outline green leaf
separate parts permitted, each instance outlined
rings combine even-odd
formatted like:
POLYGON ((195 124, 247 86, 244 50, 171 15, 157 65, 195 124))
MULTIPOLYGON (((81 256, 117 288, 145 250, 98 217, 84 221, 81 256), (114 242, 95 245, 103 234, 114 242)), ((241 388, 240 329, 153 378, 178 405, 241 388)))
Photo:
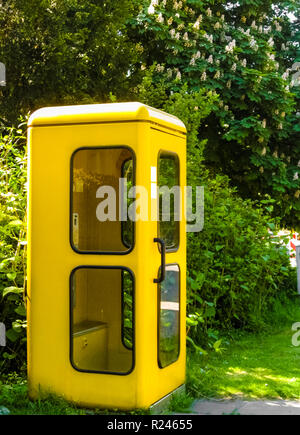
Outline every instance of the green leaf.
POLYGON ((7 295, 12 293, 17 294, 22 294, 23 292, 23 288, 20 288, 12 286, 10 287, 8 287, 4 289, 2 293, 3 297, 7 295))
POLYGON ((7 330, 6 333, 6 337, 12 342, 16 342, 19 338, 20 335, 15 330, 11 328, 12 329, 7 330))
POLYGON ((18 306, 15 310, 15 312, 21 316, 26 316, 26 310, 24 306, 25 305, 22 305, 18 306))
POLYGON ((17 276, 16 272, 10 272, 12 273, 7 273, 6 275, 9 280, 15 280, 16 276, 17 276))
POLYGON ((10 222, 9 221, 9 226, 20 226, 24 223, 23 222, 19 220, 15 220, 10 222))

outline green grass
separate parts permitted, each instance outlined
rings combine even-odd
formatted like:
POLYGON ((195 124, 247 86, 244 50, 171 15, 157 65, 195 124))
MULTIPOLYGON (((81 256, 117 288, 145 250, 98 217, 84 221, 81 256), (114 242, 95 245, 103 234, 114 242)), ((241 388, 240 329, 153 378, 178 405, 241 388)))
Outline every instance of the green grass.
MULTIPOLYGON (((292 336, 295 332, 291 330, 292 323, 300 322, 300 306, 298 298, 292 304, 284 305, 280 303, 275 305, 269 319, 270 328, 263 333, 257 334, 235 331, 223 339, 221 352, 210 351, 207 355, 203 356, 188 352, 187 371, 187 394, 174 396, 166 413, 187 412, 195 398, 245 398, 260 399, 265 398, 300 399, 300 347, 292 346, 292 336)), ((131 413, 119 412, 115 410, 86 409, 77 407, 58 397, 53 396, 42 400, 30 401, 27 396, 27 381, 14 373, 0 380, 0 415, 8 409, 10 414, 49 415, 128 414, 147 414, 148 410, 137 410, 131 413)))
POLYGON ((272 315, 273 321, 267 332, 258 334, 240 333, 236 332, 232 334, 229 342, 221 353, 210 353, 205 356, 198 356, 191 353, 188 358, 187 384, 189 393, 195 397, 208 398, 231 398, 236 397, 258 399, 267 398, 300 399, 300 347, 292 345, 292 338, 294 333, 291 329, 293 322, 300 322, 300 311, 299 302, 297 299, 294 304, 285 308, 285 313, 280 305, 276 306, 272 315))
POLYGON ((121 414, 131 415, 135 414, 142 415, 147 414, 148 410, 136 410, 132 412, 125 412, 116 410, 90 409, 77 407, 73 404, 68 402, 61 398, 54 395, 43 399, 33 401, 29 400, 27 393, 28 392, 26 379, 14 374, 10 376, 2 379, 4 380, 0 381, 0 415, 5 414, 7 409, 10 415, 109 415, 123 415, 121 414))

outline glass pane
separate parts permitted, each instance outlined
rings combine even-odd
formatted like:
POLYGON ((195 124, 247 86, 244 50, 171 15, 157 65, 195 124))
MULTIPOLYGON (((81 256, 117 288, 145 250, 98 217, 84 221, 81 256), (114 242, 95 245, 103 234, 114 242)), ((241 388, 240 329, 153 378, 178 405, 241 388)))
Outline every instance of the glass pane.
POLYGON ((122 338, 124 346, 129 349, 133 349, 133 293, 132 276, 125 269, 122 273, 122 338))
POLYGON ((159 212, 158 237, 162 238, 165 242, 167 251, 177 250, 179 243, 179 231, 180 209, 180 200, 179 173, 179 160, 177 155, 173 153, 161 152, 159 156, 158 165, 158 176, 159 198, 159 212))
POLYGON ((158 356, 159 366, 162 368, 176 361, 179 355, 180 335, 180 286, 180 280, 179 265, 166 265, 166 269, 165 280, 160 284, 159 289, 159 335, 158 356))
POLYGON ((100 372, 127 373, 133 369, 133 352, 134 344, 133 321, 133 275, 127 270, 119 268, 81 267, 72 272, 71 285, 71 360, 74 367, 79 370, 100 372))
POLYGON ((121 147, 80 149, 74 153, 72 160, 72 212, 71 241, 74 248, 81 252, 126 252, 133 248, 133 237, 134 225, 132 221, 126 226, 127 212, 125 207, 127 194, 126 181, 122 179, 122 175, 129 175, 127 182, 133 185, 134 179, 133 153, 129 148, 121 147))
MULTIPOLYGON (((127 192, 132 188, 134 184, 133 164, 133 160, 134 159, 130 158, 123 162, 122 168, 121 175, 124 180, 122 191, 122 198, 121 205, 122 209, 121 213, 125 218, 126 212, 129 209, 130 205, 134 200, 133 198, 128 198, 127 192)), ((132 220, 128 218, 127 220, 122 220, 121 224, 122 228, 122 240, 123 244, 129 248, 133 245, 134 224, 132 220)))

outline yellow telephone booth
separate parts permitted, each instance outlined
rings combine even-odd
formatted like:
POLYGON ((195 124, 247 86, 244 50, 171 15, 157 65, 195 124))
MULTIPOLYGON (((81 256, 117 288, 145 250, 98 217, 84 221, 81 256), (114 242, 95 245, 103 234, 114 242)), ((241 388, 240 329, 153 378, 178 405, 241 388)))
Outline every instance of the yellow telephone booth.
POLYGON ((183 193, 186 177, 186 131, 184 125, 178 118, 139 103, 106 104, 44 108, 36 111, 30 118, 28 124, 29 168, 28 239, 28 283, 27 298, 28 320, 28 376, 30 397, 35 398, 42 394, 54 393, 83 406, 126 409, 147 408, 183 385, 185 381, 186 232, 183 193), (169 219, 166 219, 161 192, 163 186, 169 188, 169 219), (180 207, 176 204, 171 188, 179 185, 180 207))

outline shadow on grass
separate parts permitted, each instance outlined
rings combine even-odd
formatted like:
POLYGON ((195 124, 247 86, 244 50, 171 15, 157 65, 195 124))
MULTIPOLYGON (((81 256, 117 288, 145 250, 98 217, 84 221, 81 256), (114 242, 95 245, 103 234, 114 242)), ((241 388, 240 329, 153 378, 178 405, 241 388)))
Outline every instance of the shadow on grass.
POLYGON ((268 335, 250 335, 242 337, 237 336, 227 349, 220 354, 211 354, 203 356, 190 355, 188 362, 188 378, 187 383, 188 391, 196 397, 224 397, 265 398, 300 399, 300 347, 293 346, 292 341, 293 330, 286 327, 283 331, 268 335))

